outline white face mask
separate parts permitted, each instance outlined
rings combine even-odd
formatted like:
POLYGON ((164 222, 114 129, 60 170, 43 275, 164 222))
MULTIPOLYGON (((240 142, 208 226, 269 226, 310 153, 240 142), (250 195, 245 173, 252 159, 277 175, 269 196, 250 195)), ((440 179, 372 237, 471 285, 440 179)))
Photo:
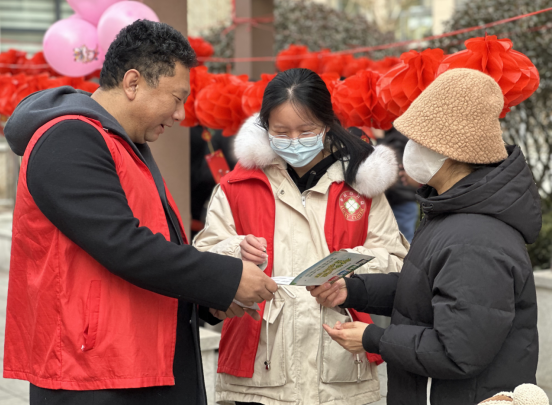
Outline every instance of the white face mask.
POLYGON ((409 176, 416 181, 422 184, 427 184, 440 169, 448 158, 411 140, 409 140, 406 145, 403 156, 403 163, 404 169, 409 176))

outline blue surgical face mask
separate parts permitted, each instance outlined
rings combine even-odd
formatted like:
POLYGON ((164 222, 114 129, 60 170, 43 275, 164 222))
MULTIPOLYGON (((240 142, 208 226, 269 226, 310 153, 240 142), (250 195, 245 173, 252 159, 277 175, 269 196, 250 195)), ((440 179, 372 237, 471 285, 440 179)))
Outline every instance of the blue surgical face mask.
MULTIPOLYGON (((317 135, 317 142, 311 146, 305 146, 300 144, 299 140, 292 140, 290 146, 284 149, 279 149, 270 141, 270 145, 273 151, 293 167, 303 167, 310 163, 324 147, 323 143, 324 131, 321 134, 317 135)), ((273 136, 270 133, 269 136, 273 136)))

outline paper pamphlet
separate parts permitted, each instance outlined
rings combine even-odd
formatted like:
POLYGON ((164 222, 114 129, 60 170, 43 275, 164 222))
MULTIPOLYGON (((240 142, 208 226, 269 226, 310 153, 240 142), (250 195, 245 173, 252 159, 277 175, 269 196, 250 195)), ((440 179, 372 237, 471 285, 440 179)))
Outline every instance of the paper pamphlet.
MULTIPOLYGON (((344 277, 375 258, 374 256, 365 255, 343 251, 338 251, 332 253, 323 259, 304 271, 296 277, 279 276, 271 278, 279 285, 304 286, 318 286, 328 281, 331 284, 344 277)), ((254 304, 249 307, 234 299, 235 303, 244 308, 249 308, 259 310, 258 304, 254 304)))
POLYGON ((328 281, 332 284, 333 283, 351 273, 371 260, 375 257, 355 253, 351 253, 344 251, 338 251, 331 254, 304 271, 296 277, 273 277, 273 280, 279 285, 306 286, 318 286, 328 281))

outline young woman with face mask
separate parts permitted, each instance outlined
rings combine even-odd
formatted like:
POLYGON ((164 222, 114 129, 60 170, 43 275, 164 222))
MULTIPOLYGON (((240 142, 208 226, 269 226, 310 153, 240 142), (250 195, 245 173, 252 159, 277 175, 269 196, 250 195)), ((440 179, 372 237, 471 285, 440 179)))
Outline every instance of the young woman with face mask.
POLYGON ((510 391, 522 383, 535 383, 538 349, 536 295, 531 265, 525 245, 535 241, 541 227, 541 205, 537 189, 523 154, 517 146, 504 146, 499 118, 504 102, 500 87, 490 76, 474 70, 456 69, 442 74, 415 100, 406 113, 394 122, 394 126, 410 139, 404 151, 403 161, 406 174, 424 185, 416 194, 424 215, 400 274, 358 275, 329 287, 325 285, 311 290, 319 303, 328 307, 339 305, 365 312, 391 316, 391 325, 386 329, 357 322, 324 327, 332 338, 351 352, 365 351, 381 355, 387 364, 389 388, 387 400, 390 405, 425 405, 429 395, 431 405, 474 405, 502 391, 510 391))
MULTIPOLYGON (((399 272, 409 246, 399 230, 383 192, 396 181, 398 169, 395 153, 385 147, 374 148, 342 128, 333 111, 329 91, 318 75, 307 69, 293 69, 278 74, 268 85, 265 91, 260 114, 248 119, 236 137, 235 150, 239 164, 216 188, 209 205, 205 228, 193 242, 198 249, 242 258, 258 264, 270 276, 295 276, 336 250, 344 249, 376 258, 359 269, 358 274, 399 272)), ((362 351, 351 355, 322 332, 322 325, 350 321, 352 315, 342 308, 322 308, 303 287, 282 286, 263 310, 261 322, 250 321, 247 316, 224 324, 219 352, 218 401, 272 405, 293 404, 325 404, 350 405, 367 404, 380 398, 376 362, 379 358, 370 356, 371 363, 362 351)))

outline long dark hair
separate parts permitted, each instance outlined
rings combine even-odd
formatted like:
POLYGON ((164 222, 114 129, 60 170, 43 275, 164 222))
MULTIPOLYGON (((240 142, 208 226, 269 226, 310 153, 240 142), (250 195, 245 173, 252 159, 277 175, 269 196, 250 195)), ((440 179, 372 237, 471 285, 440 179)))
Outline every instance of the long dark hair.
POLYGON ((307 69, 297 68, 287 70, 278 74, 267 86, 264 93, 260 115, 260 125, 267 130, 269 129, 269 118, 272 111, 279 106, 286 102, 292 103, 295 108, 304 109, 310 114, 329 128, 325 143, 330 149, 342 162, 345 179, 348 184, 354 184, 358 167, 374 150, 373 146, 363 141, 343 128, 333 110, 331 96, 324 81, 315 73, 307 69))

